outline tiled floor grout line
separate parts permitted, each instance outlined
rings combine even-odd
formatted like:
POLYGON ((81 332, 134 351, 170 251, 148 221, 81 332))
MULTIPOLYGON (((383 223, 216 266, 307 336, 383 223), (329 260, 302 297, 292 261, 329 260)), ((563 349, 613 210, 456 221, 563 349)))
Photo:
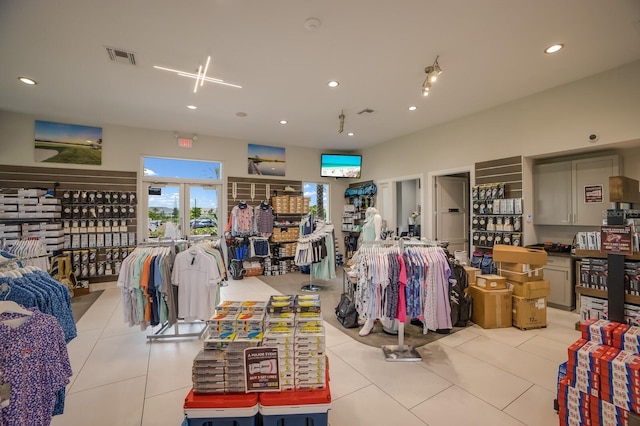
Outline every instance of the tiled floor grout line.
MULTIPOLYGON (((510 406, 519 399, 526 393, 533 388, 537 384, 533 384, 523 392, 501 410, 504 414, 508 415, 513 418, 517 421, 526 425, 528 423, 525 423, 518 419, 513 416, 505 411, 510 406)), ((543 389, 545 388, 540 387, 543 389)))
POLYGON ((438 392, 415 405, 410 408, 408 408, 406 409, 410 411, 412 410, 418 406, 444 392, 454 386, 457 386, 453 383, 449 382, 451 384, 450 385, 438 392))
POLYGON ((112 382, 106 383, 96 386, 84 389, 74 392, 68 395, 73 395, 88 391, 97 389, 103 387, 112 385, 130 380, 136 379, 142 377, 147 377, 144 375, 139 375, 131 377, 130 377, 119 380, 112 382))

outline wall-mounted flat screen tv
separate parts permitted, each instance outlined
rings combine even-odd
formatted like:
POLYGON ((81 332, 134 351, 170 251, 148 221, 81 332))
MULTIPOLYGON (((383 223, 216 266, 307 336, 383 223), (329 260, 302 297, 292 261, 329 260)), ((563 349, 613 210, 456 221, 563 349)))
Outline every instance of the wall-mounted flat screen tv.
POLYGON ((333 154, 321 154, 321 177, 348 178, 360 178, 361 174, 362 157, 359 155, 333 154))

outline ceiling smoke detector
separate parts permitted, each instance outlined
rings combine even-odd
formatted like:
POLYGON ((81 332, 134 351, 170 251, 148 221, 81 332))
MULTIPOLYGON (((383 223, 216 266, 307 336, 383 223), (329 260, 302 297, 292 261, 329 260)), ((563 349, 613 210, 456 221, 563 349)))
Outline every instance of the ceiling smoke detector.
POLYGON ((114 62, 132 65, 136 65, 135 56, 133 52, 129 52, 122 49, 118 49, 109 47, 105 47, 110 60, 114 62))
POLYGON ((309 18, 304 21, 304 27, 309 31, 314 31, 318 29, 321 25, 321 21, 319 19, 315 18, 309 18))

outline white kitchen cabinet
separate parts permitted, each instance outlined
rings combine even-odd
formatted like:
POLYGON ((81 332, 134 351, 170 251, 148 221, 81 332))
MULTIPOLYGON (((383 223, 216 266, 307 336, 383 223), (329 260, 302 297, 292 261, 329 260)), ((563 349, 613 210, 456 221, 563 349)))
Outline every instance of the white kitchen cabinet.
POLYGON ((619 175, 619 157, 615 155, 604 156, 534 165, 534 224, 539 225, 566 225, 599 226, 606 216, 602 213, 610 207, 608 181, 609 177, 619 175))
POLYGON ((550 293, 547 300, 549 306, 567 310, 573 309, 574 303, 574 296, 573 279, 571 275, 571 257, 566 257, 549 255, 547 259, 547 263, 544 267, 544 278, 550 282, 550 293))

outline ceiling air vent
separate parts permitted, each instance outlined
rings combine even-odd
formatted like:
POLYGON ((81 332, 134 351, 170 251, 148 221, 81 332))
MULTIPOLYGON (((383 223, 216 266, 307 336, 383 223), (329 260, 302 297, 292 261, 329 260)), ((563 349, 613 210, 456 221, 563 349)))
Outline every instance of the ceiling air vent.
POLYGON ((367 108, 359 112, 356 114, 363 115, 368 115, 373 113, 374 111, 374 110, 367 108))
POLYGON ((107 52, 109 57, 111 61, 125 64, 136 65, 135 57, 133 52, 129 52, 121 49, 112 48, 110 47, 106 47, 107 52))

